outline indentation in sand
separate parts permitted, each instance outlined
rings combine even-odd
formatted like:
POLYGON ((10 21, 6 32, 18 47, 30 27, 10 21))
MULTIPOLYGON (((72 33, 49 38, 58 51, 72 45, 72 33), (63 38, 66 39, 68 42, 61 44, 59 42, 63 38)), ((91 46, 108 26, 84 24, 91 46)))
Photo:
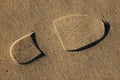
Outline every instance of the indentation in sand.
POLYGON ((66 50, 77 50, 77 49, 85 46, 91 43, 96 41, 97 40, 98 40, 104 36, 105 30, 104 24, 103 21, 94 17, 86 15, 69 15, 67 16, 61 17, 53 21, 54 26, 60 41, 65 51, 66 50))
POLYGON ((12 59, 15 63, 24 64, 26 64, 31 62, 40 57, 44 56, 44 53, 42 52, 37 44, 37 42, 35 38, 35 33, 31 33, 29 34, 28 34, 17 40, 11 45, 10 50, 10 55, 12 59))

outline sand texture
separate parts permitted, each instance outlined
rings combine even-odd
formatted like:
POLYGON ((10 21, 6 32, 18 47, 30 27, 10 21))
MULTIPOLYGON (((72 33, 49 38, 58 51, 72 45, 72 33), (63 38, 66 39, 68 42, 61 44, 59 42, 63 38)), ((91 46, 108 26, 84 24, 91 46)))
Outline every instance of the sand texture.
POLYGON ((62 0, 0 0, 0 80, 120 80, 120 23, 120 0, 62 0))
POLYGON ((29 33, 31 34, 28 34, 19 39, 14 42, 13 43, 10 48, 10 55, 12 59, 15 63, 24 64, 29 63, 37 57, 43 53, 38 49, 40 48, 37 48, 35 44, 37 43, 34 43, 33 39, 35 35, 34 33, 29 33))
POLYGON ((84 16, 78 15, 68 15, 70 16, 66 16, 56 19, 53 24, 54 24, 55 29, 58 35, 60 41, 65 51, 66 50, 75 50, 82 47, 94 42, 97 40, 98 40, 103 36, 105 31, 104 24, 103 22, 98 19, 95 18, 90 16, 82 15, 84 16))

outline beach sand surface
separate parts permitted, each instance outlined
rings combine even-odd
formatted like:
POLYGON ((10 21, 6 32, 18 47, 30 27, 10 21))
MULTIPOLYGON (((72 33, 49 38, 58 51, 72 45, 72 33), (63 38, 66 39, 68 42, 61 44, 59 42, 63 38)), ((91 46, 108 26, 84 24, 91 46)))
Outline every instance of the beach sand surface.
MULTIPOLYGON (((120 0, 65 0, 0 0, 0 80, 120 80, 120 26, 120 0), (68 51, 63 48, 63 45, 66 45, 65 43, 61 45, 61 42, 57 33, 56 32, 54 25, 54 21, 61 17, 67 16, 69 15, 86 15, 90 17, 92 16, 93 17, 101 22, 102 21, 107 22, 110 24, 110 28, 108 33, 106 34, 104 39, 102 40, 97 44, 86 49, 79 51, 68 51), (20 39, 26 35, 31 33, 35 33, 37 42, 41 51, 45 54, 44 56, 39 58, 28 64, 17 64, 11 59, 10 52, 10 48, 11 46, 15 41, 20 39)), ((90 34, 89 29, 87 29, 89 35, 93 36, 95 33, 99 36, 98 34, 103 35, 101 27, 98 31, 98 28, 97 31, 92 35, 92 31, 90 34)), ((73 46, 75 45, 79 46, 76 42, 72 47, 71 45, 70 47, 68 43, 66 48, 74 49, 76 46, 73 46)), ((78 39, 79 40, 88 35, 87 33, 84 33, 84 30, 80 30, 80 32, 85 34, 78 39)), ((87 45, 87 44, 82 45, 80 44, 80 48, 81 47, 87 45)), ((88 26, 94 24, 89 22, 88 26)), ((83 19, 83 22, 87 21, 83 19)), ((78 25, 82 23, 77 23, 77 25, 78 25)), ((95 27, 91 29, 95 30, 95 27)), ((90 39, 91 41, 91 38, 87 38, 85 39, 90 39)), ((63 34, 61 37, 65 34, 63 32, 63 34)), ((75 35, 73 37, 77 38, 75 35)), ((64 37, 63 40, 61 41, 64 41, 64 37)), ((63 27, 62 30, 64 30, 63 27)), ((23 46, 24 48, 24 43, 23 46)))

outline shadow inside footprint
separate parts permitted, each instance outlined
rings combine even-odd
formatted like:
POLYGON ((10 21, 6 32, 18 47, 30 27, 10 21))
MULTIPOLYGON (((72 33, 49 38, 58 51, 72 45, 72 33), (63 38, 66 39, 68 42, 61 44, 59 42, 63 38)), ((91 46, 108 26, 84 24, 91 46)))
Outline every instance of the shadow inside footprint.
POLYGON ((31 60, 25 63, 19 63, 22 64, 28 64, 44 56, 45 56, 45 54, 40 48, 36 39, 36 36, 34 32, 31 36, 31 38, 35 46, 40 52, 40 54, 31 60))
POLYGON ((10 56, 12 60, 16 63, 23 64, 28 64, 38 59, 39 58, 43 57, 44 56, 45 56, 44 52, 41 50, 36 39, 36 37, 35 33, 31 33, 29 34, 28 34, 20 38, 14 42, 12 44, 10 47, 10 56))
POLYGON ((105 38, 108 34, 110 30, 110 24, 108 22, 104 21, 103 20, 105 30, 104 35, 99 39, 87 45, 77 49, 73 50, 66 50, 72 52, 76 52, 84 50, 92 47, 96 45, 100 42, 105 39, 105 38))

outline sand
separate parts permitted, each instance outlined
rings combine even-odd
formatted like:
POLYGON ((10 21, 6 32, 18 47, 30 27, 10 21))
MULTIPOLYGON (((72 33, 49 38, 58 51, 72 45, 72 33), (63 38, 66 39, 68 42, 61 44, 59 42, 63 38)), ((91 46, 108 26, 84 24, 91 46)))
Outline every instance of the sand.
POLYGON ((42 54, 42 53, 39 48, 39 47, 35 45, 37 44, 35 40, 36 39, 32 39, 35 38, 35 33, 31 33, 29 34, 28 34, 19 39, 14 42, 13 43, 10 48, 10 54, 11 58, 15 63, 24 64, 30 63, 32 61, 37 57, 42 54))
MULTIPOLYGON (((119 50, 120 44, 120 26, 119 28, 120 22, 120 1, 118 0, 61 0, 0 0, 0 80, 120 80, 120 48, 119 50), (72 42, 69 40, 67 45, 65 39, 69 38, 74 35, 67 33, 68 37, 64 38, 62 32, 60 35, 60 31, 66 32, 63 27, 62 30, 55 29, 54 21, 62 17, 71 15, 78 15, 82 16, 86 15, 90 17, 87 17, 98 22, 99 26, 97 26, 101 29, 97 29, 96 22, 87 19, 82 18, 82 23, 83 25, 88 20, 88 22, 86 26, 90 27, 91 30, 84 28, 86 30, 80 30, 84 27, 79 23, 74 25, 80 25, 78 29, 72 29, 73 33, 75 33, 74 37, 76 38, 76 34, 79 36, 78 32, 76 30, 84 33, 84 36, 80 36, 77 40, 72 40, 76 44, 68 44, 72 42), (31 48, 25 49, 31 53, 26 53, 26 55, 20 55, 22 56, 16 55, 21 58, 13 60, 10 55, 10 49, 12 44, 18 40, 18 47, 20 42, 24 43, 24 37, 31 33, 35 33, 35 38, 39 47, 39 50, 34 44, 34 48, 30 49, 31 48), (88 43, 77 44, 81 39, 85 39, 88 43), (72 50, 82 46, 86 46, 79 50, 72 50), (85 36, 88 35, 93 36, 93 39, 85 36), (36 57, 41 52, 44 56, 43 55, 36 57), (33 50, 35 55, 31 55, 33 50), (27 64, 17 64, 22 62, 27 64), (104 30, 103 25, 107 27, 104 30), (85 34, 90 30, 89 34, 85 34), (26 57, 28 62, 30 63, 26 63, 26 57), (64 43, 61 45, 61 40, 64 43), (65 48, 62 48, 64 44, 65 48), (68 49, 73 51, 67 51, 68 49), (28 54, 31 57, 27 57, 28 54), (90 18, 91 16, 95 18, 90 18), (61 38, 60 42, 59 36, 61 38), (95 40, 98 41, 91 42, 95 40), (17 61, 17 63, 14 62, 17 61), (91 45, 86 45, 89 44, 91 45), (103 34, 104 31, 104 35, 103 34)), ((25 39, 28 45, 35 43, 36 42, 31 42, 30 36, 25 39)), ((64 19, 62 20, 60 25, 65 25, 64 19)), ((72 27, 69 23, 72 23, 69 19, 68 24, 70 28, 68 30, 72 27)), ((73 20, 76 21, 81 20, 80 18, 73 20)), ((24 51, 24 44, 23 45, 23 53, 24 51)))
POLYGON ((64 50, 75 50, 85 46, 98 40, 103 36, 105 32, 104 23, 100 20, 90 16, 86 15, 69 15, 67 16, 61 17, 57 19, 54 21, 53 22, 56 32, 57 33, 62 46, 63 46, 64 50))

